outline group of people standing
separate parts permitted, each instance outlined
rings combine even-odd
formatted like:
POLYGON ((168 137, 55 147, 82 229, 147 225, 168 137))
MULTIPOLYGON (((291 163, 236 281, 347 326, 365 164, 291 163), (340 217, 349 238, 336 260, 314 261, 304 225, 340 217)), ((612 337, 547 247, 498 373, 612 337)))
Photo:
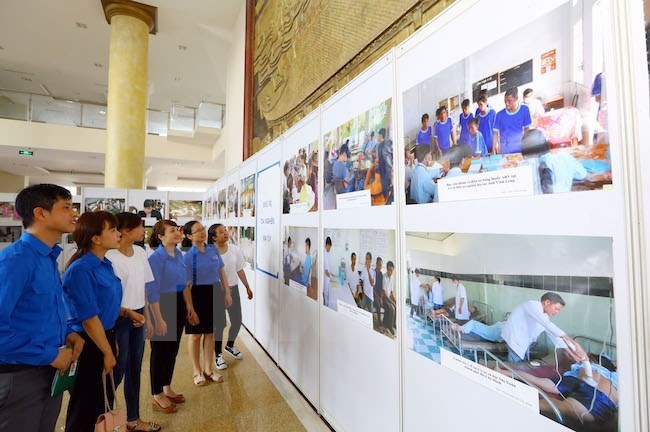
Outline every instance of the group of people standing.
MULTIPOLYGON (((16 197, 16 208, 22 219, 25 231, 19 240, 0 252, 0 430, 53 431, 60 411, 62 396, 51 396, 50 390, 56 369, 62 373, 74 364, 77 376, 70 393, 65 430, 71 432, 93 431, 97 417, 105 412, 104 385, 112 379, 117 386, 124 379, 128 430, 158 431, 162 428, 157 423, 141 421, 139 413, 140 380, 145 338, 151 339, 150 377, 153 409, 172 414, 186 398, 172 389, 171 383, 183 329, 188 334, 194 384, 201 387, 208 379, 219 383, 224 378, 212 369, 226 369, 222 342, 228 310, 231 324, 225 351, 238 360, 243 356, 233 345, 241 324, 241 305, 239 297, 238 279, 245 284, 249 300, 253 295, 243 270, 243 257, 237 247, 228 243, 228 233, 223 225, 212 225, 207 233, 199 221, 192 221, 181 228, 172 220, 159 220, 155 225, 149 244, 156 251, 148 258, 145 250, 135 244, 145 239, 141 216, 126 212, 116 215, 103 211, 87 212, 78 217, 72 206, 70 191, 59 186, 44 184, 27 187, 16 197), (71 258, 61 278, 56 261, 62 249, 56 244, 64 233, 71 233, 78 249, 71 258), (189 249, 184 256, 178 246, 183 240, 189 249), (204 365, 201 369, 199 354, 201 345, 204 351, 204 365)), ((111 407, 115 396, 110 390, 107 395, 111 407)))

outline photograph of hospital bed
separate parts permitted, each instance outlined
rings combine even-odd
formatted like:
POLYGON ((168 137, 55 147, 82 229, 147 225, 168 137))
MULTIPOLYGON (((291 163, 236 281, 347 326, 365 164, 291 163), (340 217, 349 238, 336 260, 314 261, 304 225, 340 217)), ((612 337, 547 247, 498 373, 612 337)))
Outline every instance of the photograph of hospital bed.
MULTIPOLYGON (((460 103, 467 98, 470 102, 468 115, 479 118, 478 129, 487 146, 487 155, 475 154, 464 159, 460 167, 463 173, 471 174, 524 166, 537 167, 538 161, 547 160, 547 165, 553 174, 553 185, 534 185, 535 194, 601 189, 612 182, 608 133, 606 92, 602 59, 603 44, 599 29, 600 11, 598 0, 587 0, 583 2, 567 2, 526 26, 436 73, 403 93, 403 126, 405 148, 412 149, 418 144, 429 144, 433 148, 431 165, 435 167, 438 152, 425 126, 435 131, 436 109, 445 104, 458 143, 462 136, 469 137, 467 130, 461 135, 460 117, 463 113, 460 103), (501 154, 492 154, 493 116, 505 109, 504 94, 511 88, 518 88, 518 104, 528 106, 533 121, 529 128, 540 130, 551 148, 525 152, 515 144, 511 150, 501 150, 501 154), (570 33, 573 26, 581 26, 585 33, 583 38, 573 39, 581 43, 572 45, 570 33), (479 116, 478 99, 483 91, 487 99, 487 111, 479 116), (428 114, 428 125, 423 122, 423 114, 428 114), (533 91, 524 98, 524 92, 529 89, 533 91)), ((444 166, 448 161, 443 157, 439 162, 444 166)))
POLYGON ((441 364, 441 350, 447 350, 490 369, 495 370, 535 388, 539 392, 541 414, 574 430, 585 431, 617 431, 618 395, 616 367, 616 337, 612 275, 612 239, 604 237, 556 236, 407 232, 406 239, 408 271, 407 304, 413 302, 418 305, 412 314, 407 313, 407 342, 412 350, 441 364), (456 320, 456 278, 464 288, 470 313, 469 319, 456 320), (433 306, 429 287, 433 285, 439 277, 445 301, 441 308, 433 306), (416 268, 419 276, 414 278, 416 268))

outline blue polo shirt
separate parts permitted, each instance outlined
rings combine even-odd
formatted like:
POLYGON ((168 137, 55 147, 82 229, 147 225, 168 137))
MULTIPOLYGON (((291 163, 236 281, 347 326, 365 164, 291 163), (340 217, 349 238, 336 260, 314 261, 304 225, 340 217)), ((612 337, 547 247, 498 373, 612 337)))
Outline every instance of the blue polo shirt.
POLYGON ((432 179, 440 177, 438 170, 428 170, 422 163, 417 162, 413 172, 410 189, 411 198, 419 204, 429 203, 437 194, 437 186, 432 179))
POLYGON ((187 272, 181 251, 175 247, 175 257, 170 256, 163 246, 159 246, 149 258, 149 263, 151 267, 155 280, 146 284, 146 293, 149 303, 158 303, 160 300, 160 295, 164 293, 172 293, 181 292, 185 289, 187 278, 187 272))
POLYGON ((419 145, 424 145, 431 146, 432 144, 431 140, 433 133, 431 126, 427 126, 427 129, 424 131, 422 131, 421 127, 416 136, 416 144, 419 145))
POLYGON ((192 285, 211 285, 220 282, 220 269, 224 267, 224 263, 220 254, 216 246, 209 243, 206 247, 204 252, 193 246, 183 257, 187 275, 187 280, 192 281, 192 285))
POLYGON ((75 332, 86 332, 81 323, 97 315, 106 331, 113 328, 119 315, 122 298, 122 287, 120 279, 115 275, 111 262, 106 257, 102 260, 88 251, 69 266, 63 276, 63 290, 69 325, 75 332))
POLYGON ((453 123, 448 116, 447 121, 443 123, 439 121, 435 124, 434 133, 434 138, 438 138, 438 144, 441 150, 446 150, 450 148, 451 144, 451 132, 453 128, 453 123))
POLYGON ((528 106, 524 104, 520 104, 517 110, 512 114, 504 108, 497 114, 493 130, 500 132, 500 154, 506 154, 517 153, 521 152, 521 139, 523 135, 523 128, 532 126, 532 120, 528 106))
POLYGON ((65 338, 71 331, 66 323, 66 315, 62 292, 62 285, 56 260, 62 249, 58 246, 50 247, 29 233, 23 233, 20 239, 0 252, 0 364, 12 364, 42 366, 48 365, 54 361, 58 354, 58 348, 64 345, 65 338))
POLYGON ((479 119, 479 133, 481 133, 484 139, 486 146, 488 152, 492 152, 493 140, 493 133, 494 125, 496 118, 496 111, 490 108, 485 115, 481 114, 479 110, 477 116, 479 119))
POLYGON ((470 149, 473 156, 477 156, 478 155, 483 156, 487 156, 488 151, 485 142, 483 135, 479 130, 473 138, 470 134, 470 140, 468 145, 470 149))
POLYGON ((459 140, 459 143, 467 145, 470 141, 469 125, 469 121, 473 119, 473 116, 470 112, 466 117, 461 113, 459 117, 459 122, 461 129, 459 140))
POLYGON ((307 254, 304 265, 304 270, 301 276, 301 281, 302 285, 307 286, 309 285, 309 276, 311 265, 311 255, 307 254))

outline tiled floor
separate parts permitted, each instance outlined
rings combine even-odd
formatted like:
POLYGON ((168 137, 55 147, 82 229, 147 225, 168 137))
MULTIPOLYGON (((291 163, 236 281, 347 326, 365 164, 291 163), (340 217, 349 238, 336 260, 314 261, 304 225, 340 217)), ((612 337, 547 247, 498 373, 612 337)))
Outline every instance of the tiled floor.
POLYGON ((407 345, 416 352, 430 359, 440 363, 440 347, 441 343, 436 332, 433 331, 432 326, 430 322, 425 325, 424 319, 416 315, 407 317, 408 328, 407 335, 407 345))
MULTIPOLYGON (((224 377, 224 383, 211 383, 202 387, 193 386, 191 374, 192 369, 187 350, 187 337, 183 338, 177 361, 172 385, 175 391, 184 395, 188 401, 179 405, 178 413, 173 414, 165 414, 152 411, 148 372, 149 368, 149 343, 147 343, 143 365, 141 399, 141 418, 159 422, 165 431, 201 432, 216 431, 238 432, 307 431, 325 432, 330 430, 246 330, 242 329, 236 345, 244 353, 244 359, 238 361, 227 357, 228 368, 221 372, 224 377)), ((56 431, 64 431, 65 415, 68 399, 66 395, 56 431)), ((122 390, 118 389, 118 396, 123 406, 122 390)))

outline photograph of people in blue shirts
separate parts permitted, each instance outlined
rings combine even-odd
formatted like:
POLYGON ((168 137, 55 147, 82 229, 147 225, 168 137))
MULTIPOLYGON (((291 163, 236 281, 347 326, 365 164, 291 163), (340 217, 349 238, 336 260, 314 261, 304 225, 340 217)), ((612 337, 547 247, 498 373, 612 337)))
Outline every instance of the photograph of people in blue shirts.
POLYGON ((15 210, 21 216, 24 232, 19 239, 0 252, 0 390, 0 429, 10 431, 54 431, 61 407, 62 395, 51 396, 50 391, 53 378, 57 370, 63 372, 80 356, 85 341, 68 326, 63 298, 62 284, 56 260, 62 250, 57 244, 63 234, 74 232, 77 215, 73 208, 70 191, 62 187, 50 184, 39 184, 23 189, 16 197, 15 210))
POLYGON ((446 106, 442 106, 436 111, 436 115, 439 119, 434 128, 434 140, 436 148, 441 157, 451 146, 456 144, 456 138, 453 126, 453 123, 449 117, 446 106))
POLYGON ((468 146, 472 155, 475 156, 487 156, 488 152, 483 135, 479 130, 479 123, 480 123, 478 118, 473 118, 468 122, 468 127, 470 136, 470 140, 468 146))
POLYGON ((410 192, 412 200, 419 204, 429 203, 437 199, 437 186, 433 179, 440 178, 440 171, 426 168, 431 161, 431 154, 430 149, 426 146, 417 146, 415 150, 418 161, 416 161, 411 182, 410 192))
POLYGON ((335 186, 337 194, 340 193, 351 192, 353 184, 352 183, 353 176, 348 167, 348 161, 350 157, 349 140, 347 140, 340 148, 337 159, 334 161, 332 169, 333 182, 335 186))
POLYGON ((303 269, 301 277, 301 284, 309 289, 310 281, 310 276, 311 264, 312 260, 310 251, 311 245, 311 241, 309 237, 305 241, 305 261, 303 265, 303 269))
POLYGON ((469 127, 469 121, 475 117, 469 112, 469 107, 470 103, 469 99, 465 99, 461 104, 462 112, 459 117, 460 134, 459 139, 459 144, 464 145, 468 145, 470 140, 469 127))
POLYGON ((147 299, 153 312, 154 326, 154 334, 151 339, 151 351, 150 366, 152 406, 155 410, 167 413, 177 412, 176 404, 185 402, 185 397, 173 391, 171 383, 184 326, 186 321, 193 325, 198 325, 199 321, 193 306, 191 294, 191 280, 188 280, 187 270, 180 250, 176 247, 182 240, 181 228, 172 220, 161 220, 155 224, 149 242, 150 247, 156 251, 149 257, 149 263, 155 280, 146 284, 147 299))
MULTIPOLYGON (((72 235, 78 249, 71 258, 62 279, 64 298, 70 327, 80 335, 85 341, 84 349, 79 359, 79 366, 74 386, 70 393, 70 400, 68 405, 65 430, 69 432, 86 431, 92 430, 99 415, 105 412, 103 381, 105 375, 111 374, 116 364, 117 347, 114 327, 119 316, 125 316, 126 308, 120 308, 123 294, 121 280, 115 275, 112 264, 105 256, 107 251, 119 248, 121 235, 117 228, 117 220, 113 214, 103 211, 83 213, 77 221, 75 230, 72 235)), ((112 391, 107 391, 108 402, 111 407, 115 397, 112 391)), ((138 314, 137 320, 143 321, 143 316, 138 314)))
POLYGON ((423 145, 432 146, 432 140, 433 132, 432 127, 428 125, 429 119, 429 115, 426 113, 424 113, 421 118, 421 123, 422 125, 416 136, 416 145, 423 145))
POLYGON ((483 95, 478 98, 478 108, 476 117, 479 121, 479 132, 483 135, 488 153, 491 153, 493 150, 492 146, 493 142, 492 138, 494 125, 496 118, 496 111, 489 106, 488 103, 487 96, 483 95))
POLYGON ((375 132, 371 131, 370 135, 364 143, 362 147, 362 153, 364 153, 368 158, 372 158, 372 155, 375 153, 376 149, 378 143, 375 137, 375 132))
POLYGON ((505 108, 497 114, 493 130, 493 149, 495 153, 506 154, 521 153, 521 139, 523 135, 529 128, 532 124, 532 120, 528 106, 524 104, 520 104, 518 98, 518 89, 515 87, 507 90, 504 96, 505 108))

